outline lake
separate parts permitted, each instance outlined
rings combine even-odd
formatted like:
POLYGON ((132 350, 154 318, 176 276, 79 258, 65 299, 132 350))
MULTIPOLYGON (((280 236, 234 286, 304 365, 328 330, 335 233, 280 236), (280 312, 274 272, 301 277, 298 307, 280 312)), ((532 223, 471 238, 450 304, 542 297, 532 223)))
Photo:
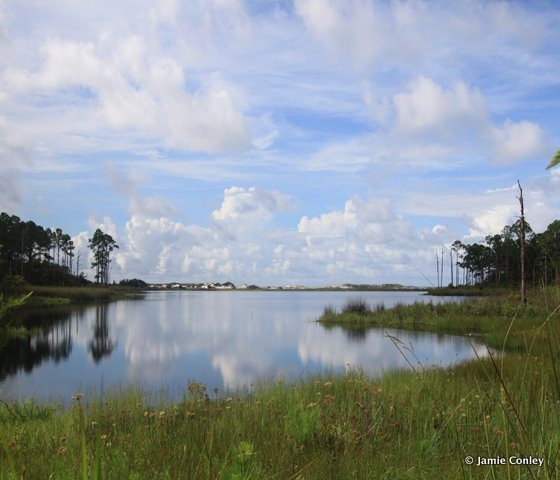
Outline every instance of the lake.
MULTIPOLYGON (((77 391, 101 394, 112 389, 135 385, 155 391, 165 389, 172 398, 181 398, 189 382, 193 380, 207 384, 208 391, 247 388, 261 381, 280 378, 291 380, 322 372, 340 372, 349 369, 361 369, 371 377, 396 368, 410 368, 408 362, 426 367, 437 365, 445 366, 475 357, 474 348, 483 357, 487 347, 472 338, 435 334, 389 330, 389 334, 398 338, 406 347, 407 360, 383 330, 377 329, 347 331, 337 327, 328 329, 314 322, 328 304, 339 308, 350 298, 362 298, 372 305, 383 302, 388 308, 398 302, 432 301, 438 302, 443 300, 413 292, 220 291, 148 291, 143 299, 69 308, 25 312, 25 323, 38 329, 27 338, 11 341, 0 353, 0 398, 24 399, 31 397, 68 401, 77 391)), ((462 298, 446 298, 445 301, 462 301, 462 298)))

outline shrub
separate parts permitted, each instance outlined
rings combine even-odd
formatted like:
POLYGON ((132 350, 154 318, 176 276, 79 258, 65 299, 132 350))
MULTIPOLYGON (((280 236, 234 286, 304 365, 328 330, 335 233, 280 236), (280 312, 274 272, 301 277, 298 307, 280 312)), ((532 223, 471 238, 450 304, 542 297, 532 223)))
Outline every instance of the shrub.
POLYGON ((370 308, 366 301, 361 298, 350 298, 343 307, 342 313, 366 314, 370 312, 370 308))

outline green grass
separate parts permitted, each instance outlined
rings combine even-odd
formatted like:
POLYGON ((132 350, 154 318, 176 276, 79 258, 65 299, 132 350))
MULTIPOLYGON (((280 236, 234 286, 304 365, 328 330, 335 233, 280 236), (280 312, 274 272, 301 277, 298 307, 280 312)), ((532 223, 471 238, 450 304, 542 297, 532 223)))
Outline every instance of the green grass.
POLYGON ((436 287, 428 288, 426 291, 428 295, 441 296, 494 296, 503 294, 509 290, 506 288, 501 288, 477 285, 470 286, 468 285, 461 285, 463 286, 451 287, 436 287))
MULTIPOLYGON (((348 329, 369 327, 392 328, 464 335, 480 335, 488 345, 500 349, 505 346, 508 350, 522 350, 527 348, 528 342, 532 341, 536 330, 547 316, 557 305, 558 297, 554 290, 549 289, 541 292, 532 292, 529 297, 529 303, 521 308, 517 293, 505 292, 498 296, 484 297, 474 300, 468 300, 460 303, 444 302, 438 304, 417 302, 410 305, 398 304, 392 308, 387 308, 382 304, 371 306, 354 299, 339 311, 328 306, 318 321, 326 327, 339 327, 348 329), (360 303, 358 310, 355 303, 360 303)), ((542 341, 546 332, 541 328, 536 335, 542 341)))
MULTIPOLYGON (((389 372, 375 381, 356 371, 345 375, 313 377, 295 384, 271 381, 236 394, 215 395, 196 382, 187 387, 183 401, 173 402, 133 389, 102 399, 77 396, 70 408, 32 403, 0 403, 0 478, 231 479, 503 479, 560 479, 560 383, 558 377, 559 342, 558 313, 553 310, 559 301, 548 293, 534 294, 528 307, 518 312, 514 297, 482 300, 460 306, 401 306, 394 310, 380 308, 368 313, 408 324, 412 311, 422 315, 424 324, 444 328, 438 320, 463 311, 468 319, 457 322, 470 329, 474 318, 478 318, 480 331, 498 336, 503 344, 522 330, 523 346, 511 352, 463 363, 447 369, 436 368, 389 372), (464 464, 464 457, 530 456, 546 458, 544 467, 509 466, 479 467, 464 464), (491 327, 492 322, 502 318, 511 328, 509 332, 501 324, 491 327)), ((348 312, 342 315, 365 315, 348 312)))
POLYGON ((138 289, 116 286, 97 286, 75 287, 63 287, 33 286, 31 285, 26 287, 26 291, 34 293, 27 303, 28 306, 43 306, 64 304, 77 303, 86 303, 105 302, 129 298, 140 295, 138 289))
POLYGON ((29 299, 31 295, 30 293, 26 295, 18 297, 4 297, 0 292, 0 328, 4 325, 2 323, 5 318, 7 313, 11 310, 24 305, 29 299))
POLYGON ((12 327, 12 319, 8 318, 7 313, 12 310, 22 307, 29 300, 31 293, 18 297, 4 297, 4 295, 0 294, 0 349, 2 349, 8 342, 11 338, 24 337, 28 332, 26 328, 21 326, 12 327))

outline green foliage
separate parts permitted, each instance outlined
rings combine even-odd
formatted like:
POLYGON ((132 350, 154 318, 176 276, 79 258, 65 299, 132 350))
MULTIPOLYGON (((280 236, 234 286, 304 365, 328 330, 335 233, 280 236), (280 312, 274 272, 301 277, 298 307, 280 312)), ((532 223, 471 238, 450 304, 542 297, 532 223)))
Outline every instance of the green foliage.
POLYGON ((121 286, 125 286, 135 288, 147 288, 148 284, 144 281, 143 280, 134 278, 135 279, 124 279, 119 282, 120 287, 121 286))
POLYGON ((342 313, 351 313, 364 314, 369 312, 370 310, 368 303, 364 299, 360 298, 350 298, 345 304, 342 308, 342 313))
POLYGON ((31 293, 27 294, 28 295, 18 297, 6 298, 0 292, 0 326, 2 326, 2 321, 8 311, 12 309, 23 305, 31 295, 31 293))
POLYGON ((38 421, 46 421, 50 419, 56 410, 55 406, 38 404, 34 399, 30 399, 22 403, 14 402, 9 403, 0 399, 0 424, 13 423, 20 423, 38 421))
POLYGON ((560 164, 560 148, 555 154, 552 159, 550 163, 547 167, 547 169, 550 169, 560 164))
POLYGON ((250 478, 255 478, 253 475, 256 471, 258 467, 258 463, 254 446, 249 442, 245 441, 241 441, 238 445, 234 445, 231 449, 231 463, 224 469, 223 478, 227 480, 246 480, 250 478))
POLYGON ((311 442, 314 434, 317 432, 319 424, 319 417, 320 411, 317 407, 317 402, 312 402, 307 405, 297 403, 291 404, 286 414, 284 422, 285 434, 292 438, 297 446, 311 442))
POLYGON ((27 282, 39 285, 67 285, 84 284, 84 279, 77 275, 73 275, 74 266, 73 262, 75 246, 70 236, 59 228, 52 230, 36 224, 32 221, 23 221, 19 217, 3 212, 0 215, 0 280, 13 276, 19 275, 27 282))
MULTIPOLYGON (((455 241, 452 246, 456 265, 456 273, 455 286, 471 286, 480 285, 498 287, 505 287, 519 285, 521 280, 520 242, 521 230, 520 219, 513 224, 504 227, 501 233, 487 236, 484 243, 463 244, 459 241, 455 241), (459 268, 464 272, 464 281, 459 282, 460 273, 459 268)), ((560 221, 556 220, 550 224, 545 232, 535 233, 526 222, 525 228, 526 232, 526 281, 529 286, 548 285, 552 283, 560 284, 560 221)))
POLYGON ((98 228, 94 233, 93 237, 89 239, 89 247, 93 253, 93 259, 91 266, 96 272, 95 277, 97 283, 109 284, 109 267, 111 260, 110 255, 115 248, 118 249, 119 247, 111 236, 98 228))
MULTIPOLYGON (((477 335, 492 347, 500 349, 505 346, 510 350, 526 349, 527 336, 541 325, 542 321, 555 306, 556 296, 553 290, 548 289, 549 295, 543 299, 542 293, 535 291, 530 292, 528 304, 521 309, 517 292, 503 292, 494 296, 466 300, 460 303, 450 302, 443 302, 439 304, 417 302, 411 305, 399 304, 387 309, 379 306, 366 312, 337 312, 327 307, 317 322, 326 326, 337 326, 351 330, 357 328, 378 327, 450 333, 464 335, 477 335), (510 331, 511 322, 515 319, 515 329, 510 331)), ((540 329, 537 336, 541 338, 545 333, 540 329)))

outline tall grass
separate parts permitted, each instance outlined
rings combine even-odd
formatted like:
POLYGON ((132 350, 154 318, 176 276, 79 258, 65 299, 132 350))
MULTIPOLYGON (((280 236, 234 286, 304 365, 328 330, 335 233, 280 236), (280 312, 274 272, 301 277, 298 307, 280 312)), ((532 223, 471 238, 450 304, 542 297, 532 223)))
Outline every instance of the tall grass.
MULTIPOLYGON (((509 292, 493 297, 486 297, 461 302, 423 303, 404 304, 400 303, 391 308, 385 308, 382 304, 359 311, 345 306, 339 311, 332 308, 326 309, 317 321, 326 326, 339 326, 343 328, 368 327, 393 328, 426 331, 464 335, 481 335, 487 344, 498 349, 505 347, 510 350, 521 350, 526 348, 526 343, 532 333, 555 307, 558 297, 552 288, 544 291, 530 293, 529 304, 520 310, 519 300, 516 293, 509 292), (515 317, 515 328, 511 329, 511 322, 515 317)), ((543 339, 546 331, 540 329, 538 338, 543 339)))
POLYGON ((127 287, 113 286, 100 286, 66 287, 33 286, 27 288, 35 293, 27 305, 34 306, 53 305, 69 303, 91 303, 106 302, 123 299, 140 298, 144 295, 136 289, 127 287))
POLYGON ((352 298, 347 301, 343 307, 342 311, 343 313, 364 314, 368 313, 371 310, 367 302, 361 298, 357 297, 358 298, 352 298))
POLYGON ((11 325, 12 323, 11 319, 9 319, 7 315, 9 311, 21 306, 26 303, 31 295, 31 293, 18 297, 12 297, 6 298, 0 292, 0 349, 4 348, 10 339, 24 334, 27 332, 24 327, 15 328, 11 325))
POLYGON ((6 325, 2 322, 6 322, 5 318, 7 313, 11 310, 18 307, 24 305, 31 295, 31 293, 18 297, 13 297, 5 298, 0 292, 0 328, 6 325))
MULTIPOLYGON (((506 328, 496 327, 503 345, 521 329, 525 331, 524 349, 471 361, 447 369, 437 368, 390 372, 375 381, 358 371, 339 376, 316 376, 295 384, 271 381, 242 392, 216 397, 197 382, 186 385, 183 401, 151 400, 143 391, 131 390, 101 399, 76 396, 70 409, 50 407, 43 411, 19 405, 19 416, 7 413, 19 404, 0 404, 0 478, 64 478, 313 479, 526 479, 560 479, 560 387, 557 369, 559 350, 558 309, 550 308, 544 299, 532 307, 534 313, 504 310, 503 300, 487 300, 463 307, 465 312, 487 312, 478 316, 482 328, 489 328, 484 317, 503 318, 506 328), (484 466, 466 465, 466 456, 479 457, 531 457, 545 458, 544 467, 508 465, 484 466)), ((455 312, 443 306, 410 306, 423 314, 425 324, 455 312)), ((370 308, 374 315, 389 315, 392 309, 370 308)), ((410 316, 408 307, 400 307, 404 321, 410 316)))

